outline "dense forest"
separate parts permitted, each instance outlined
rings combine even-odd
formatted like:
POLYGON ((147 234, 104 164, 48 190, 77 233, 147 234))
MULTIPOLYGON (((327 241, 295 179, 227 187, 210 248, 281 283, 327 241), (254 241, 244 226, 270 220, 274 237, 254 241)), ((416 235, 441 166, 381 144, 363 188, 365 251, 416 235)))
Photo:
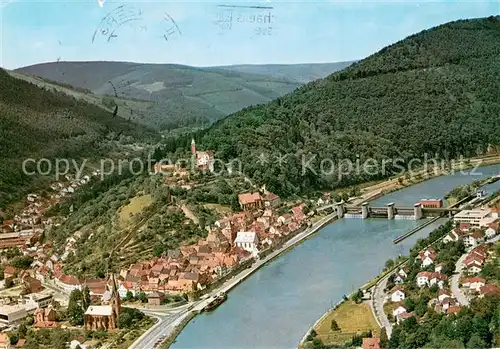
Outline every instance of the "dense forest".
POLYGON ((269 190, 285 196, 317 189, 329 189, 390 175, 398 167, 387 164, 385 173, 373 171, 367 175, 362 170, 343 177, 338 176, 340 159, 358 160, 361 165, 368 158, 379 160, 401 158, 399 165, 406 166, 409 159, 423 156, 444 158, 469 157, 484 153, 489 145, 500 144, 500 27, 500 16, 481 19, 456 21, 421 32, 383 49, 379 52, 323 79, 312 82, 287 95, 267 104, 246 108, 216 123, 211 127, 183 138, 167 139, 162 152, 166 155, 188 145, 190 137, 194 136, 200 148, 216 150, 216 158, 226 161, 237 158, 242 162, 244 175, 260 183, 266 183, 269 190), (320 174, 321 162, 324 158, 323 169, 331 174, 320 174), (284 161, 278 162, 279 157, 285 155, 284 161))
MULTIPOLYGON (((43 157, 52 160, 56 158, 78 159, 105 156, 116 149, 115 143, 126 138, 129 142, 139 139, 143 139, 152 135, 146 128, 129 122, 97 106, 81 101, 56 90, 43 89, 25 81, 14 78, 0 68, 0 163, 0 208, 17 199, 24 193, 46 184, 37 176, 28 176, 22 173, 22 162, 27 158, 39 159, 43 157)), ((37 169, 32 161, 28 170, 33 171, 37 169)))

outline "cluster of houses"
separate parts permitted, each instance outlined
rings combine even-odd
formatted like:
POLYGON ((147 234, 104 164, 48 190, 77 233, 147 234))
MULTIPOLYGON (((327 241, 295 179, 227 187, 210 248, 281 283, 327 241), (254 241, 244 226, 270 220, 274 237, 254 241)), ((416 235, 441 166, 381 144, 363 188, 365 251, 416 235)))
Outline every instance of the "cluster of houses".
POLYGON ((483 297, 489 295, 500 295, 500 288, 494 284, 488 284, 486 279, 485 279, 476 275, 481 272, 484 266, 487 261, 499 256, 494 256, 495 252, 493 248, 486 244, 481 244, 472 249, 467 255, 463 263, 463 267, 461 272, 465 272, 465 277, 460 282, 463 291, 470 297, 477 297, 475 296, 483 297))
MULTIPOLYGON (((290 208, 289 213, 278 214, 277 209, 282 206, 280 197, 264 189, 262 192, 243 193, 239 195, 239 201, 242 211, 226 215, 209 227, 207 237, 192 245, 182 246, 178 249, 169 251, 165 256, 135 263, 122 270, 116 280, 120 297, 125 298, 128 292, 135 296, 142 292, 147 293, 150 303, 160 303, 165 294, 182 294, 203 289, 211 283, 227 274, 242 263, 253 258, 258 258, 260 253, 283 241, 304 227, 308 221, 305 212, 305 204, 300 204, 290 208)), ((75 289, 89 288, 91 297, 96 297, 105 300, 109 296, 107 292, 109 286, 105 279, 80 279, 74 276, 64 274, 62 266, 68 254, 76 249, 76 243, 83 235, 78 231, 67 239, 63 255, 49 254, 51 246, 47 244, 33 255, 36 278, 45 282, 50 283, 67 293, 75 289)))
POLYGON ((489 222, 483 226, 474 226, 469 223, 460 223, 455 229, 451 231, 444 237, 443 242, 447 243, 449 242, 461 240, 463 241, 466 247, 474 247, 486 240, 495 237, 498 233, 500 225, 500 221, 498 218, 491 222, 489 222))
MULTIPOLYGON (((66 182, 55 182, 50 186, 51 192, 44 196, 32 193, 27 195, 24 209, 18 214, 11 219, 4 220, 0 226, 0 250, 14 247, 23 248, 27 248, 34 245, 39 239, 44 230, 54 225, 51 217, 44 217, 44 213, 50 208, 59 202, 64 197, 74 192, 80 186, 84 185, 90 181, 90 176, 86 175, 79 179, 74 178, 69 174, 65 176, 66 182)), ((98 176, 100 172, 96 171, 91 175, 98 176)))
MULTIPOLYGON (((498 235, 499 221, 496 217, 494 221, 486 220, 485 226, 473 226, 469 223, 460 223, 458 227, 449 232, 442 241, 446 243, 453 241, 463 240, 465 245, 471 249, 463 260, 463 271, 467 276, 460 281, 462 288, 469 297, 482 297, 492 295, 500 295, 500 288, 494 284, 488 284, 486 279, 478 276, 484 266, 493 256, 494 250, 490 245, 483 243, 485 239, 490 239, 498 235)), ((419 253, 416 259, 420 260, 422 268, 428 269, 434 264, 434 271, 420 271, 416 276, 415 283, 420 288, 438 285, 438 297, 430 301, 437 312, 448 314, 457 314, 461 308, 460 304, 451 291, 447 288, 448 276, 442 273, 443 263, 436 263, 437 253, 431 246, 419 253)), ((409 271, 408 267, 402 267, 394 274, 393 279, 396 285, 389 293, 389 297, 392 304, 392 315, 398 323, 415 315, 409 312, 403 302, 407 295, 402 286, 408 276, 409 271)))

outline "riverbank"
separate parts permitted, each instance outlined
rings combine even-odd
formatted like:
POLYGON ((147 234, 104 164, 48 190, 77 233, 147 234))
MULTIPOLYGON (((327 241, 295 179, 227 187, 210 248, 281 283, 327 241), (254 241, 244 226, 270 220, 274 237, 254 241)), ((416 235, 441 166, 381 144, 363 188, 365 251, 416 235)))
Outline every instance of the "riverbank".
POLYGON ((187 314, 173 330, 169 336, 161 343, 160 348, 163 349, 168 349, 175 341, 175 340, 180 333, 184 328, 184 327, 199 313, 195 311, 191 311, 191 312, 187 314))

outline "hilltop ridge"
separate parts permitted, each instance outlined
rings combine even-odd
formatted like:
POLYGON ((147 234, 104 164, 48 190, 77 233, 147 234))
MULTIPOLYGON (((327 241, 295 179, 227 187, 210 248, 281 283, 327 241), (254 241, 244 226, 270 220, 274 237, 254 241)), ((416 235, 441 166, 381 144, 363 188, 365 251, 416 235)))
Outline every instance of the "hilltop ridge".
MULTIPOLYGON (((284 196, 357 183, 390 175, 395 168, 388 164, 384 173, 378 172, 371 175, 363 172, 339 178, 338 166, 329 174, 321 174, 321 159, 329 159, 338 165, 341 159, 358 160, 400 158, 405 166, 411 158, 437 154, 442 157, 470 156, 484 153, 490 145, 500 145, 500 94, 500 60, 500 17, 493 17, 452 22, 415 34, 323 79, 312 82, 283 97, 264 105, 246 108, 217 122, 210 128, 195 135, 204 148, 217 150, 216 156, 227 161, 236 157, 242 162, 245 175, 257 183, 267 183, 269 190, 284 196), (317 156, 308 166, 303 173, 303 156, 317 156), (264 167, 257 160, 262 153, 271 157, 264 167), (287 162, 278 163, 275 159, 278 154, 287 154, 287 162)), ((174 142, 165 147, 166 152, 176 149, 174 142)), ((179 144, 186 144, 185 140, 179 140, 179 144)))

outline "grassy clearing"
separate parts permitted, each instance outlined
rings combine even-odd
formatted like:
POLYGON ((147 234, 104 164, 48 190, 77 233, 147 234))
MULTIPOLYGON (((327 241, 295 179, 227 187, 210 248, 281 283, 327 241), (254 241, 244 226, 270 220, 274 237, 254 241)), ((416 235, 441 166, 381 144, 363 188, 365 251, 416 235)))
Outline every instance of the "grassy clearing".
POLYGON ((371 330, 374 336, 379 336, 380 330, 368 304, 357 304, 351 301, 348 301, 343 303, 335 310, 331 312, 316 326, 315 331, 324 344, 336 344, 341 345, 350 340, 353 335, 367 332, 371 330), (340 328, 340 331, 331 331, 331 324, 333 319, 335 320, 340 328))
POLYGON ((119 215, 120 225, 122 228, 126 228, 130 222, 132 216, 138 213, 142 212, 142 210, 150 205, 153 201, 151 195, 143 195, 132 198, 129 204, 121 208, 119 215))
POLYGON ((217 204, 208 203, 204 205, 205 208, 216 211, 218 215, 223 215, 227 213, 231 213, 232 211, 230 206, 228 206, 217 204))

